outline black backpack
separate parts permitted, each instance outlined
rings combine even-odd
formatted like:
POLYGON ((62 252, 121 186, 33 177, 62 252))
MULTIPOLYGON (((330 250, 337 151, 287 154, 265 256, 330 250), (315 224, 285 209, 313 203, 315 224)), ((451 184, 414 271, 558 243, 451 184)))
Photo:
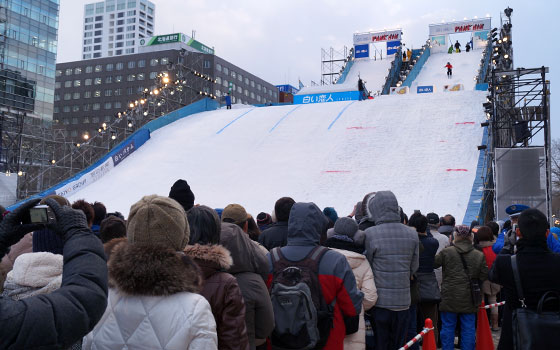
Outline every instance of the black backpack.
POLYGON ((322 246, 317 246, 303 259, 299 261, 290 261, 283 256, 280 248, 274 248, 271 252, 273 267, 273 279, 271 291, 271 299, 273 307, 275 322, 275 328, 270 338, 273 349, 292 350, 322 349, 326 344, 333 325, 334 307, 336 299, 332 303, 327 305, 323 296, 318 276, 318 268, 321 258, 329 249, 322 246))

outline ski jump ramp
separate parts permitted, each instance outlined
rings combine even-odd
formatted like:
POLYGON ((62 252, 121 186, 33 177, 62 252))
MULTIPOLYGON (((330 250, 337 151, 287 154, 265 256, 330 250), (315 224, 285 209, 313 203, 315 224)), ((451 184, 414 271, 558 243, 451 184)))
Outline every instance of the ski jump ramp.
POLYGON ((187 180, 196 196, 195 202, 215 208, 222 208, 231 203, 239 203, 255 216, 261 211, 272 212, 276 199, 287 195, 298 201, 314 201, 319 207, 334 206, 341 216, 349 214, 368 191, 392 190, 396 195, 399 203, 408 215, 418 208, 425 213, 433 211, 441 215, 450 213, 461 223, 466 212, 476 175, 479 153, 476 148, 482 141, 484 132, 479 123, 485 120, 482 106, 486 93, 471 91, 395 96, 381 96, 373 100, 324 103, 319 104, 223 109, 190 115, 152 132, 148 141, 97 181, 68 196, 70 201, 81 199, 103 202, 109 211, 121 211, 126 217, 131 205, 145 195, 156 194, 167 196, 171 185, 179 178, 187 180))

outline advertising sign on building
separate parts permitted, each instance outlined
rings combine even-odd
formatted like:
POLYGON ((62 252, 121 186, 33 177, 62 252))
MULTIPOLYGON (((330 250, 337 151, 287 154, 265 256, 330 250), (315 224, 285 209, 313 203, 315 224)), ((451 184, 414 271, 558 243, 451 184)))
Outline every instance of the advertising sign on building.
POLYGON ((329 102, 342 101, 359 100, 359 91, 346 91, 342 92, 337 92, 316 94, 300 95, 295 95, 293 104, 305 104, 324 103, 329 102))
POLYGON ((401 41, 401 35, 402 29, 396 29, 398 30, 384 31, 373 32, 359 33, 355 33, 353 37, 353 41, 354 45, 367 44, 372 43, 392 41, 401 41))
POLYGON ((396 53, 401 45, 401 41, 399 40, 395 41, 391 41, 387 42, 387 55, 391 55, 396 53))
POLYGON ((483 19, 475 19, 463 21, 449 22, 448 23, 434 24, 429 25, 429 36, 435 36, 445 34, 450 34, 470 32, 486 31, 491 29, 491 18, 485 18, 483 19))
POLYGON ((408 94, 409 92, 409 87, 405 86, 400 86, 402 87, 391 87, 390 90, 390 94, 393 95, 401 95, 408 94))
POLYGON ((140 39, 139 43, 143 47, 181 42, 194 49, 200 52, 208 54, 215 54, 214 49, 211 48, 192 38, 191 38, 184 34, 180 33, 175 33, 173 34, 154 36, 148 39, 144 38, 140 39))
POLYGON ((434 87, 432 86, 417 86, 417 92, 418 94, 423 93, 433 93, 434 91, 434 87))
POLYGON ((369 44, 365 44, 361 45, 355 45, 354 48, 354 54, 355 58, 368 58, 369 56, 369 44))
POLYGON ((296 95, 295 94, 300 90, 289 84, 285 84, 283 85, 276 85, 277 89, 278 87, 279 92, 283 92, 292 94, 296 95))

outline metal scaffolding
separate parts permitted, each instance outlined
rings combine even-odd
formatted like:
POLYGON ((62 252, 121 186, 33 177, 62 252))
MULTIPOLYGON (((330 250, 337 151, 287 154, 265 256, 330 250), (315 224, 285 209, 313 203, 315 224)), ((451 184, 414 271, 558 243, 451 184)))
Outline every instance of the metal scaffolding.
POLYGON ((353 48, 349 50, 345 45, 342 50, 337 50, 332 47, 326 50, 322 48, 321 51, 321 85, 328 85, 335 84, 338 79, 342 73, 344 69, 346 64, 353 55, 353 48))

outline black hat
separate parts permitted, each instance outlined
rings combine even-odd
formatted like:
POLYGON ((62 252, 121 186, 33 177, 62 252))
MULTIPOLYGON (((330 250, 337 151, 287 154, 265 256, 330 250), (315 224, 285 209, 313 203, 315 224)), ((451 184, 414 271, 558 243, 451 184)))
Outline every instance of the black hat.
POLYGON ((428 224, 435 225, 439 224, 440 220, 438 215, 435 213, 431 212, 426 215, 427 221, 428 219, 428 224))
POLYGON ((194 205, 195 197, 188 184, 185 180, 179 178, 173 185, 170 190, 169 197, 175 200, 180 203, 183 208, 184 208, 185 212, 191 209, 194 205))

